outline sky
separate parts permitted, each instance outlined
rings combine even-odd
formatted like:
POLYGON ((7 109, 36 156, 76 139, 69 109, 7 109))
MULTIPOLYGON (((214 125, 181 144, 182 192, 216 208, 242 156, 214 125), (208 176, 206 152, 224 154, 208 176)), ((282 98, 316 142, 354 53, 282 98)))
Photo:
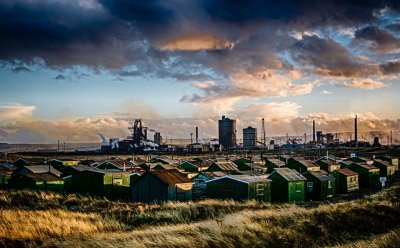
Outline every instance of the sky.
POLYGON ((353 128, 353 118, 357 114, 359 118, 359 128, 367 140, 379 135, 384 140, 391 130, 395 141, 400 143, 400 2, 395 0, 369 1, 344 0, 338 1, 289 0, 273 1, 249 0, 244 1, 212 0, 133 1, 129 0, 0 0, 0 142, 19 143, 55 143, 59 140, 66 142, 100 142, 99 133, 107 137, 126 137, 134 119, 142 118, 146 126, 160 132, 165 139, 189 138, 198 125, 201 138, 213 138, 218 136, 218 120, 223 115, 237 120, 238 137, 246 126, 252 126, 261 129, 261 118, 265 118, 268 138, 274 136, 311 134, 311 121, 316 120, 318 130, 337 133, 345 140, 353 128))

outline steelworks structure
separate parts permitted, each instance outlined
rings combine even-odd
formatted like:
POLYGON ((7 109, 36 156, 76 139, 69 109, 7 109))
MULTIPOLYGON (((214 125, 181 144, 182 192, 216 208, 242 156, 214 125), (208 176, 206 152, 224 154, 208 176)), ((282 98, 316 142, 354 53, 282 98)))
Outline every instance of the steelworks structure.
POLYGON ((219 125, 219 140, 220 144, 225 148, 223 149, 228 149, 236 146, 236 120, 231 119, 224 116, 222 116, 222 119, 218 121, 219 125))

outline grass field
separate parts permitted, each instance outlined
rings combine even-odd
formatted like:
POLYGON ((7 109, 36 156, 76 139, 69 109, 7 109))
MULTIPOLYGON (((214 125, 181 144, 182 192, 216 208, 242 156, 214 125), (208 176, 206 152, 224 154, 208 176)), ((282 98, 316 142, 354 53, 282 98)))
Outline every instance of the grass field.
POLYGON ((259 203, 252 201, 242 203, 231 201, 206 200, 199 202, 180 203, 176 202, 159 205, 149 205, 110 201, 106 199, 75 195, 64 195, 44 192, 22 191, 0 191, 0 246, 12 247, 19 246, 34 247, 41 246, 64 247, 246 247, 322 247, 326 246, 349 247, 400 247, 400 186, 393 187, 373 195, 368 195, 361 199, 345 202, 328 203, 280 204, 259 203))

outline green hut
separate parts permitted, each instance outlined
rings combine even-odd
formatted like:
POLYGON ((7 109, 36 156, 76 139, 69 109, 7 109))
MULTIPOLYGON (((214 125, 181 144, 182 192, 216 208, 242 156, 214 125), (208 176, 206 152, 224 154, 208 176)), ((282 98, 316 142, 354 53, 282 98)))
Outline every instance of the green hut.
POLYGON ((254 199, 258 201, 269 202, 271 199, 271 180, 265 178, 257 177, 249 175, 229 175, 217 178, 210 180, 206 182, 207 186, 206 193, 207 191, 207 197, 211 198, 222 199, 231 199, 239 201, 254 199))
POLYGON ((133 202, 142 202, 146 203, 153 202, 163 202, 171 200, 182 201, 188 201, 192 199, 192 190, 193 182, 187 178, 181 173, 174 169, 170 170, 154 170, 148 171, 140 176, 140 177, 131 184, 131 194, 133 202))
POLYGON ((51 173, 48 172, 44 173, 31 173, 19 174, 10 179, 10 185, 15 188, 27 188, 31 189, 40 190, 59 191, 57 192, 63 191, 64 187, 64 181, 59 177, 51 173))
POLYGON ((391 164, 395 166, 395 170, 398 171, 399 169, 399 158, 397 158, 386 156, 381 156, 378 158, 384 161, 389 162, 391 164))
POLYGON ((373 165, 379 168, 380 172, 380 177, 385 177, 387 178, 387 182, 393 182, 393 181, 395 177, 396 168, 395 165, 393 165, 385 161, 379 159, 375 159, 377 160, 374 160, 373 165))
POLYGON ((267 172, 270 173, 272 173, 273 172, 275 168, 281 168, 286 166, 285 162, 284 162, 279 159, 266 159, 266 163, 265 163, 267 168, 267 172))
POLYGON ((303 172, 303 176, 307 178, 307 186, 306 193, 307 199, 319 200, 323 200, 332 197, 336 194, 335 182, 335 178, 332 176, 327 172, 323 170, 319 170, 321 171, 308 171, 304 173, 303 172))
POLYGON ((353 171, 358 173, 359 187, 362 188, 376 187, 378 185, 379 181, 379 176, 380 172, 379 168, 375 167, 375 166, 364 163, 353 163, 349 165, 349 169, 353 171))
POLYGON ((92 168, 93 169, 88 169, 80 171, 74 174, 64 177, 66 191, 78 193, 85 193, 99 195, 104 195, 104 177, 105 173, 99 170, 92 168))
POLYGON ((240 158, 233 161, 233 163, 235 163, 240 171, 247 171, 251 169, 250 167, 250 163, 253 162, 253 163, 255 162, 250 160, 252 159, 248 158, 240 158))
POLYGON ((209 167, 204 171, 209 172, 214 172, 219 171, 232 174, 237 174, 239 173, 239 169, 237 165, 235 163, 231 162, 227 161, 229 162, 215 162, 209 167))
POLYGON ((358 173, 346 168, 345 168, 334 171, 330 174, 334 177, 335 177, 336 181, 336 192, 343 193, 347 193, 359 190, 359 184, 358 173))
POLYGON ((334 161, 325 159, 321 159, 314 162, 319 165, 321 169, 326 171, 330 173, 336 170, 341 168, 341 165, 338 163, 334 161))
POLYGON ((288 163, 287 166, 288 168, 293 169, 301 173, 303 173, 307 171, 319 171, 320 169, 320 167, 316 164, 310 161, 302 159, 295 159, 291 158, 288 163))
POLYGON ((267 178, 272 180, 271 187, 271 197, 272 201, 281 202, 301 202, 305 200, 305 183, 307 179, 295 170, 288 168, 276 168, 267 178))
POLYGON ((183 169, 186 172, 198 172, 199 170, 198 166, 194 165, 196 164, 191 163, 188 161, 184 161, 180 163, 179 167, 183 169))

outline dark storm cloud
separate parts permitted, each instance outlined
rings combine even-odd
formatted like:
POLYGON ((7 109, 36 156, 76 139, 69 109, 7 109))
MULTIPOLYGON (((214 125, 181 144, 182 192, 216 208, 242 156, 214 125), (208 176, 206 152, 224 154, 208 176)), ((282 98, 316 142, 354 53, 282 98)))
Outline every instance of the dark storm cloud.
POLYGON ((394 23, 392 24, 386 25, 385 28, 392 31, 396 32, 400 32, 400 23, 394 23))
POLYGON ((339 1, 335 0, 318 1, 312 0, 305 0, 301 1, 297 0, 266 1, 260 0, 239 0, 235 1, 227 0, 218 1, 212 0, 202 0, 203 6, 212 18, 228 22, 241 23, 256 21, 274 20, 289 23, 297 23, 297 25, 311 27, 325 25, 341 25, 345 26, 363 24, 377 20, 373 12, 386 8, 398 9, 398 1, 371 1, 343 0, 339 1))
POLYGON ((291 50, 293 58, 300 64, 315 70, 317 74, 332 76, 341 76, 345 77, 360 76, 370 74, 371 67, 357 62, 350 52, 343 46, 339 43, 331 39, 324 39, 314 35, 315 36, 303 36, 303 39, 294 44, 291 50))
MULTIPOLYGON (((291 56, 297 62, 299 67, 308 67, 320 75, 329 76, 354 76, 375 73, 373 66, 361 63, 344 46, 332 39, 305 36, 302 40, 297 40, 289 33, 293 31, 301 32, 316 28, 322 30, 331 27, 345 27, 358 28, 377 21, 380 11, 385 8, 397 11, 399 8, 395 1, 352 1, 348 0, 334 1, 296 1, 292 0, 272 1, 251 0, 247 1, 210 0, 190 1, 176 0, 167 2, 159 0, 138 1, 122 0, 118 1, 106 0, 60 0, 56 1, 36 0, 31 1, 17 0, 0 0, 0 61, 31 61, 36 58, 42 58, 48 67, 69 68, 76 65, 81 65, 111 69, 117 76, 149 76, 163 78, 167 77, 182 81, 194 80, 199 81, 212 80, 226 83, 236 73, 256 74, 268 70, 293 70, 294 65, 287 58, 291 56)), ((379 43, 381 47, 394 46, 396 37, 391 40, 379 43)), ((393 72, 392 65, 381 65, 385 73, 393 72)), ((371 35, 364 34, 356 38, 372 39, 371 35)))
POLYGON ((380 67, 382 74, 386 75, 395 74, 400 74, 400 60, 396 61, 393 61, 381 64, 380 67))
POLYGON ((29 61, 36 57, 42 57, 49 66, 69 66, 79 64, 85 65, 104 66, 109 68, 120 67, 128 63, 125 55, 126 43, 130 35, 134 33, 128 26, 120 23, 99 5, 92 8, 85 8, 79 5, 79 1, 59 1, 55 2, 45 1, 15 1, 0 1, 0 59, 7 60, 19 59, 29 61))
POLYGON ((359 41, 366 41, 371 43, 368 45, 369 49, 370 49, 378 53, 384 54, 398 51, 400 47, 400 39, 396 37, 388 31, 379 28, 374 26, 367 26, 367 27, 360 29, 355 32, 355 39, 359 41))

